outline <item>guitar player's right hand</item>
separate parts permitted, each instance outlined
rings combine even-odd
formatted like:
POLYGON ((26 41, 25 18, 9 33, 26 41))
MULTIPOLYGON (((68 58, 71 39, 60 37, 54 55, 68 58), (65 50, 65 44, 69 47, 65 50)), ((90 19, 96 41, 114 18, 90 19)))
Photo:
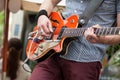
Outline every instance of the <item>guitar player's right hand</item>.
POLYGON ((41 15, 41 17, 40 15, 38 19, 37 26, 38 26, 40 31, 41 31, 43 36, 49 36, 49 35, 52 31, 53 33, 52 26, 51 22, 47 16, 43 15, 41 15))

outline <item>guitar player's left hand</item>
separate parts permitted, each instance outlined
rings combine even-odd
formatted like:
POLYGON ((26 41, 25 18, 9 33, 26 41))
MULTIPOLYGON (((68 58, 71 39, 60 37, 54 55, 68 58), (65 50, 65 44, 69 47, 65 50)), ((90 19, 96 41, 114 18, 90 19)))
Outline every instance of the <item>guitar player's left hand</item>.
POLYGON ((84 34, 85 38, 91 43, 102 43, 101 39, 100 41, 100 36, 98 36, 95 34, 94 33, 94 28, 100 28, 100 25, 95 25, 91 27, 86 30, 84 34))

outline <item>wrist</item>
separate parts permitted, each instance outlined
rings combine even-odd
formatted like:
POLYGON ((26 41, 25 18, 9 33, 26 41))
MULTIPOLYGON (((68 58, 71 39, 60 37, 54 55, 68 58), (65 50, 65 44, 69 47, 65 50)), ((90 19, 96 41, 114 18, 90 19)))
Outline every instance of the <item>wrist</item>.
POLYGON ((44 16, 48 17, 48 14, 46 10, 42 9, 43 10, 40 10, 36 16, 36 22, 41 15, 46 15, 44 16))
POLYGON ((104 36, 97 36, 97 43, 104 44, 104 36))

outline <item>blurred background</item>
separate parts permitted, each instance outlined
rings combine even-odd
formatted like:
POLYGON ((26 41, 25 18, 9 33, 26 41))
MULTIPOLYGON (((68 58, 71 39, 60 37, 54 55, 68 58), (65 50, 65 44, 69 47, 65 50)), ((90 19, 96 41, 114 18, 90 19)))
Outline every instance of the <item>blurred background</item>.
MULTIPOLYGON (((9 0, 8 7, 9 12, 8 25, 9 23, 8 28, 9 26, 8 31, 8 40, 13 37, 16 37, 21 39, 23 44, 24 49, 23 51, 23 55, 22 53, 20 58, 23 62, 26 58, 26 48, 28 37, 29 32, 31 32, 36 24, 35 19, 35 17, 43 0, 15 0, 17 1, 13 0, 9 0), (15 10, 14 6, 17 6, 15 10), (17 2, 18 4, 15 3, 17 2)), ((100 75, 100 80, 120 80, 120 44, 115 45, 111 46, 107 49, 106 54, 102 62, 102 67, 103 65, 102 70, 100 75)), ((5 9, 1 9, 0 7, 1 11, 0 9, 0 46, 4 45, 3 44, 3 41, 5 36, 4 31, 5 27, 4 23, 5 17, 5 9)), ((62 0, 58 6, 53 10, 61 12, 64 10, 65 6, 65 0, 62 0)), ((28 60, 27 63, 30 67, 33 71, 33 69, 36 64, 36 63, 37 62, 33 61, 28 60)), ((1 4, 3 4, 2 2, 1 4)))

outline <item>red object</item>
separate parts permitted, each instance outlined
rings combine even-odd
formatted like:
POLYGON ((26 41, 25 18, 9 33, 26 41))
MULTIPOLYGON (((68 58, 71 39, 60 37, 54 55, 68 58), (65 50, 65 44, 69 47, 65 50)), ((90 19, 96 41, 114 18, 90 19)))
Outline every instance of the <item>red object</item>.
POLYGON ((53 33, 50 40, 47 40, 49 41, 52 40, 53 40, 53 41, 54 42, 47 42, 47 41, 42 35, 38 33, 40 33, 37 26, 35 27, 31 35, 31 39, 28 40, 28 42, 26 50, 27 57, 32 60, 35 60, 47 55, 51 55, 50 56, 54 54, 55 53, 49 54, 49 51, 54 50, 55 52, 59 52, 62 51, 63 47, 63 45, 62 47, 64 41, 66 38, 67 37, 62 37, 58 43, 56 41, 55 43, 54 40, 59 40, 57 39, 59 36, 59 35, 61 32, 63 28, 63 27, 70 28, 77 28, 78 24, 78 18, 80 18, 76 15, 72 15, 66 19, 64 21, 61 15, 59 14, 61 13, 56 12, 52 12, 50 16, 50 18, 53 28, 55 28, 53 33), (41 38, 37 43, 35 39, 36 38, 38 37, 43 37, 43 38, 41 38), (43 44, 43 48, 41 48, 40 49, 39 51, 37 50, 39 47, 42 47, 43 44), (40 52, 40 50, 42 51, 40 52), (52 47, 49 47, 50 46, 52 47), (41 49, 44 49, 42 50, 41 49), (38 54, 35 54, 36 53, 38 54))

